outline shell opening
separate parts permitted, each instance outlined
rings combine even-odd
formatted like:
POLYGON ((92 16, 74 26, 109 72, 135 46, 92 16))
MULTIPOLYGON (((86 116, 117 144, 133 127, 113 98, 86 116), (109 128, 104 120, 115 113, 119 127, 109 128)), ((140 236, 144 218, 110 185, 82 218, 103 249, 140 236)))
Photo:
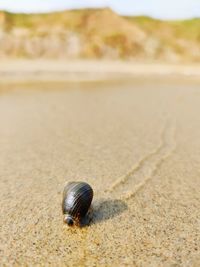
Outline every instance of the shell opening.
POLYGON ((70 216, 68 215, 64 217, 64 223, 65 223, 69 226, 73 226, 74 222, 73 218, 70 216))

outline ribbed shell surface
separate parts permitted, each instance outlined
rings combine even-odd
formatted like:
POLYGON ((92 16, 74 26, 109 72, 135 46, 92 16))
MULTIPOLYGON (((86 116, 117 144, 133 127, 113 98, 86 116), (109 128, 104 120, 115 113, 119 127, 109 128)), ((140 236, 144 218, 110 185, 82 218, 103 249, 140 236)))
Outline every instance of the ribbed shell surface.
POLYGON ((93 195, 93 191, 90 185, 84 182, 70 182, 65 186, 63 194, 63 204, 62 202, 63 213, 71 215, 73 218, 77 218, 84 217, 88 211, 92 201, 93 195))

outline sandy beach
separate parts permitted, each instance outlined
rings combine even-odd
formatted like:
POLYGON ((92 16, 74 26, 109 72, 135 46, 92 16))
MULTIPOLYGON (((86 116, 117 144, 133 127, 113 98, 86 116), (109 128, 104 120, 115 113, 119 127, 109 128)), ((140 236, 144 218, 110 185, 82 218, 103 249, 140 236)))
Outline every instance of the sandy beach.
MULTIPOLYGON (((23 85, 14 82, 25 80, 19 73, 25 74, 13 64, 0 64, 1 89, 0 94, 0 189, 0 257, 2 266, 114 266, 167 267, 171 266, 192 267, 200 266, 200 139, 200 82, 185 76, 174 81, 175 72, 169 73, 164 77, 153 76, 153 67, 151 75, 114 83, 104 82, 80 83, 50 83, 34 85, 23 85), (93 217, 91 224, 83 228, 70 228, 63 225, 61 208, 63 185, 70 180, 83 180, 91 184, 94 190, 93 217), (12 75, 17 72, 21 78, 12 80, 12 91, 7 83, 12 75)), ((30 71, 30 80, 37 76, 30 71)), ((73 74, 73 79, 77 79, 77 75, 73 74)), ((107 71, 107 77, 112 73, 107 71)))
POLYGON ((140 76, 142 77, 146 76, 150 78, 155 76, 159 78, 164 76, 177 77, 181 78, 185 77, 199 80, 200 74, 200 64, 180 64, 163 64, 158 62, 153 63, 132 61, 122 61, 118 60, 114 61, 104 60, 66 60, 34 59, 36 60, 28 59, 23 59, 19 60, 11 59, 5 59, 0 61, 0 80, 1 84, 9 83, 30 82, 50 82, 54 81, 63 82, 77 82, 77 80, 82 81, 125 80, 140 76))

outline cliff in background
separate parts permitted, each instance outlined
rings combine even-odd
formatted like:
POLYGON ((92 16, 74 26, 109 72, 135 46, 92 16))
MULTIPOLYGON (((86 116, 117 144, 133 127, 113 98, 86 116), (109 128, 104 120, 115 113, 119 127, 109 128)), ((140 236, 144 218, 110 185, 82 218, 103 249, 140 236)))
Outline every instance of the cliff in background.
POLYGON ((200 62, 200 19, 196 19, 184 21, 162 21, 145 17, 124 17, 120 16, 109 9, 85 9, 83 10, 74 10, 45 14, 25 15, 27 14, 13 14, 6 12, 0 12, 0 58, 92 58, 125 59, 147 61, 184 62, 200 62))

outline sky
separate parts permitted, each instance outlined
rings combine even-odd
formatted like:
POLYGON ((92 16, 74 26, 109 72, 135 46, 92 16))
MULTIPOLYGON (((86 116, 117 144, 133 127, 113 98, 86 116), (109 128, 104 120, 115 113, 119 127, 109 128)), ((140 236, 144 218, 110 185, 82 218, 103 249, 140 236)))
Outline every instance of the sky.
POLYGON ((100 0, 36 0, 0 0, 0 10, 7 10, 13 12, 26 12, 30 13, 35 12, 44 12, 57 11, 67 9, 77 8, 92 7, 110 7, 115 11, 120 14, 127 15, 146 15, 162 19, 182 19, 196 17, 200 17, 200 0, 100 0))

